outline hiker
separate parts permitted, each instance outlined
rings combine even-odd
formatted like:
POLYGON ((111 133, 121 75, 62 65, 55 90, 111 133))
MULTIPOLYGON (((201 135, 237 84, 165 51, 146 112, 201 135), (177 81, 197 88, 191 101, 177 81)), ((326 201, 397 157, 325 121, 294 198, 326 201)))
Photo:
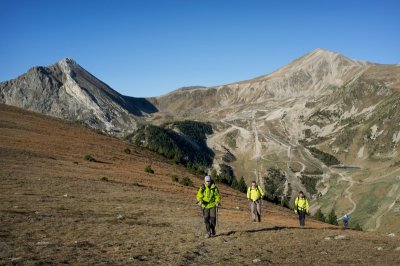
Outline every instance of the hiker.
POLYGON ((349 220, 350 218, 346 213, 342 216, 342 220, 344 228, 345 228, 347 229, 349 224, 349 220))
POLYGON ((305 226, 305 220, 306 214, 309 214, 309 204, 308 199, 307 199, 302 191, 301 192, 300 190, 299 195, 295 200, 295 205, 294 207, 295 213, 299 215, 300 226, 305 226))
POLYGON ((212 180, 210 176, 205 176, 205 182, 199 189, 196 196, 199 206, 201 206, 207 233, 206 234, 206 238, 217 235, 216 234, 217 210, 220 200, 220 192, 215 184, 212 180))
POLYGON ((256 181, 252 181, 251 187, 248 187, 247 192, 247 198, 250 202, 251 217, 253 222, 261 222, 261 208, 262 198, 265 194, 261 187, 257 185, 256 181))

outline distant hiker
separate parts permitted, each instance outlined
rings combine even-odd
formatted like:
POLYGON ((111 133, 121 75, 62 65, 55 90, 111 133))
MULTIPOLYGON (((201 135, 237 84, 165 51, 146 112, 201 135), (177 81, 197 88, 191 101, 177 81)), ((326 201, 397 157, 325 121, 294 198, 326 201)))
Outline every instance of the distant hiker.
POLYGON ((305 220, 306 214, 309 214, 309 204, 308 199, 307 199, 302 191, 301 192, 300 190, 299 195, 295 200, 295 204, 294 209, 295 209, 295 213, 299 215, 300 226, 304 226, 305 224, 305 220))
POLYGON ((219 206, 220 198, 220 193, 214 182, 212 181, 210 176, 205 176, 205 182, 199 189, 196 196, 198 204, 201 206, 207 233, 206 238, 216 235, 216 229, 217 209, 215 209, 219 206))
POLYGON ((348 228, 349 224, 349 221, 350 217, 346 214, 345 213, 342 217, 342 220, 344 228, 348 228))
POLYGON ((253 222, 258 221, 256 222, 261 222, 261 208, 262 198, 265 194, 261 187, 257 185, 256 181, 252 181, 251 187, 248 187, 247 192, 247 197, 250 202, 251 217, 253 222))

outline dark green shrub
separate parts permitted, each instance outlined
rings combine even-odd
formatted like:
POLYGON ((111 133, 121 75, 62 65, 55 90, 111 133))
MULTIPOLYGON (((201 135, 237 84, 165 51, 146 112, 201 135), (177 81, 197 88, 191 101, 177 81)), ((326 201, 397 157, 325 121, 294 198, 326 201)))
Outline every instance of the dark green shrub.
POLYGON ((124 151, 126 154, 131 154, 131 150, 129 148, 125 148, 124 151))
POLYGON ((146 173, 154 174, 154 171, 151 167, 151 165, 147 165, 144 170, 146 173))
POLYGON ((327 217, 326 222, 333 225, 338 225, 337 217, 335 213, 335 211, 333 208, 330 213, 329 213, 327 217))
POLYGON ((109 181, 108 177, 104 176, 103 177, 102 176, 100 180, 102 181, 104 181, 108 182, 109 181))
POLYGON ((171 178, 172 181, 175 182, 179 182, 179 179, 177 175, 172 175, 171 178))
POLYGON ((351 228, 358 231, 363 231, 363 230, 359 223, 357 223, 354 225, 355 226, 351 228))
POLYGON ((84 156, 84 159, 91 162, 96 162, 96 160, 93 156, 92 158, 92 155, 88 154, 84 156))
POLYGON ((182 178, 179 182, 181 185, 194 187, 194 183, 193 182, 189 177, 186 176, 182 178))
POLYGON ((142 185, 137 182, 135 182, 131 185, 137 187, 142 187, 142 185))
POLYGON ((241 192, 246 193, 247 191, 247 186, 243 176, 242 176, 238 182, 238 185, 237 190, 239 190, 241 192))
POLYGON ((317 220, 319 221, 326 222, 326 220, 325 216, 322 212, 321 209, 318 209, 316 213, 315 213, 313 217, 317 220))

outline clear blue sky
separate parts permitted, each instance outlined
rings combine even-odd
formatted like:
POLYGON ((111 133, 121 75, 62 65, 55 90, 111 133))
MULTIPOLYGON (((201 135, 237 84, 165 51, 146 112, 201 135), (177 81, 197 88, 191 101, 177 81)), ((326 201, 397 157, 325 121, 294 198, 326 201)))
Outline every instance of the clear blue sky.
POLYGON ((159 96, 182 86, 201 85, 208 86, 224 84, 251 78, 268 73, 317 48, 322 48, 338 52, 351 58, 381 63, 400 63, 400 1, 379 0, 375 1, 327 1, 295 0, 291 1, 219 0, 112 1, 57 0, 41 1, 1 0, 0 5, 0 82, 15 78, 34 66, 48 66, 66 57, 73 58, 84 68, 122 94, 136 97, 159 96))

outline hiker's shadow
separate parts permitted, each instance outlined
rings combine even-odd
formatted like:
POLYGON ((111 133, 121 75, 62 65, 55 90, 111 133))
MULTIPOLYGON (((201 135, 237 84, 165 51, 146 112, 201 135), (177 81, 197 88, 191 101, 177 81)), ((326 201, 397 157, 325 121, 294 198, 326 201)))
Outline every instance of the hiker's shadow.
POLYGON ((253 233, 271 231, 276 231, 288 229, 298 229, 302 230, 307 229, 314 229, 305 227, 302 228, 298 227, 288 227, 278 226, 274 226, 272 227, 268 227, 255 229, 243 230, 233 230, 226 232, 218 234, 218 236, 229 236, 233 234, 240 233, 253 233))

